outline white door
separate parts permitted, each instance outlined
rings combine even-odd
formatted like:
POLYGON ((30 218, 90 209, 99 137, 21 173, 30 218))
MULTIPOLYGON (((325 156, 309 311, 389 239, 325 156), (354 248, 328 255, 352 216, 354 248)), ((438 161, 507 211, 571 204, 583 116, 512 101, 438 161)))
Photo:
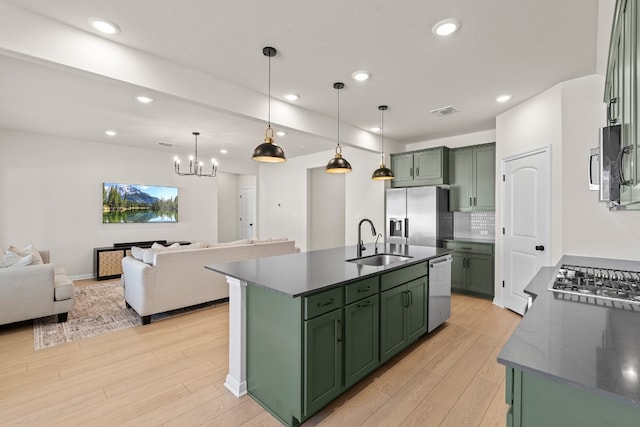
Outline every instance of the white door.
POLYGON ((503 303, 505 307, 520 314, 524 313, 527 297, 523 290, 540 268, 549 264, 550 260, 549 242, 550 218, 550 147, 510 157, 502 161, 503 179, 503 223, 504 227, 503 238, 503 303))
POLYGON ((254 236, 254 211, 255 189, 252 187, 245 187, 240 190, 240 230, 239 234, 241 239, 252 239, 254 236))

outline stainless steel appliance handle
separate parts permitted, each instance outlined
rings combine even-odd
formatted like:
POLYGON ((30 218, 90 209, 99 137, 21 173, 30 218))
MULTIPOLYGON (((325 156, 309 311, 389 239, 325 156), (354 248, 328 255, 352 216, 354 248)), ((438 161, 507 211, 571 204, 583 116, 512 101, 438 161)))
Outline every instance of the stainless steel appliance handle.
POLYGON ((449 262, 451 261, 451 257, 450 255, 446 255, 448 256, 441 257, 431 261, 430 263, 430 267, 433 267, 441 263, 449 262))
POLYGON ((409 238, 409 218, 405 218, 405 233, 404 237, 407 238, 409 238))
POLYGON ((617 118, 613 118, 611 113, 613 104, 617 104, 617 97, 615 97, 610 100, 607 105, 607 123, 610 124, 616 124, 617 120, 617 118))

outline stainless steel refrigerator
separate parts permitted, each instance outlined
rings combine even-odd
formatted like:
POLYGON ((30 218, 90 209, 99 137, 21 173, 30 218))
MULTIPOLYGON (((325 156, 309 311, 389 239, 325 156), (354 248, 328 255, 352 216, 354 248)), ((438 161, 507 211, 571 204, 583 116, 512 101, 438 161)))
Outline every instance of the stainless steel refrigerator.
POLYGON ((386 190, 386 243, 442 247, 444 239, 453 238, 453 213, 448 211, 449 190, 433 186, 435 187, 428 187, 392 188, 386 190))

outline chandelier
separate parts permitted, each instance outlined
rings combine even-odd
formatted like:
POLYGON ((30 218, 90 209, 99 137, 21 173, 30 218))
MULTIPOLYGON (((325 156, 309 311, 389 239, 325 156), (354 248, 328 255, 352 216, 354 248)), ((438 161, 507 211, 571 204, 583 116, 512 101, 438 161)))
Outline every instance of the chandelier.
POLYGON ((204 166, 203 162, 198 160, 198 144, 197 139, 200 132, 191 132, 195 137, 195 152, 194 156, 189 156, 189 172, 181 172, 180 167, 180 159, 176 156, 174 159, 174 166, 176 175, 185 176, 212 177, 217 177, 217 172, 218 166, 215 159, 211 159, 211 173, 204 173, 203 170, 204 166))

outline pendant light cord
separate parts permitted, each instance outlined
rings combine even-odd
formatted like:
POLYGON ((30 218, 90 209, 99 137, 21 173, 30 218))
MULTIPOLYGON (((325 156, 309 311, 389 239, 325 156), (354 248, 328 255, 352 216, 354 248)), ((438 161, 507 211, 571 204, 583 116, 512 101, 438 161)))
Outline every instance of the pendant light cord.
POLYGON ((340 94, 340 90, 338 87, 337 94, 337 120, 338 118, 337 125, 337 144, 339 148, 340 146, 340 97, 339 92, 340 94))
POLYGON ((382 163, 384 163, 384 136, 383 138, 384 130, 384 109, 381 109, 381 151, 382 163))
POLYGON ((269 56, 268 59, 268 127, 270 128, 270 112, 271 94, 270 96, 271 90, 271 80, 270 76, 271 72, 271 56, 269 56))

